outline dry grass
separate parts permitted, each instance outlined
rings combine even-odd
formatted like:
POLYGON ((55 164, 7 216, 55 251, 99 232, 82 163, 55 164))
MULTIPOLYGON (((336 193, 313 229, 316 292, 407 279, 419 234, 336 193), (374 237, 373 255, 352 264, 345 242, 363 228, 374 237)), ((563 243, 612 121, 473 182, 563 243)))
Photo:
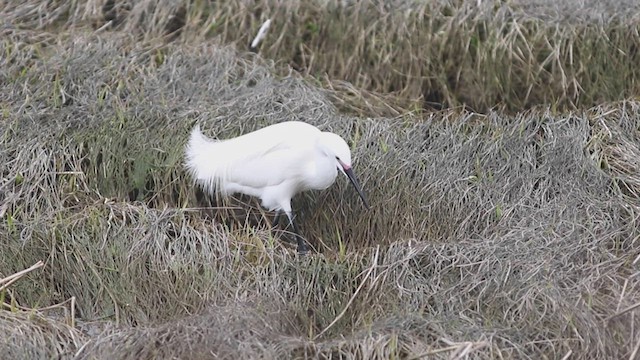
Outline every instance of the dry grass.
POLYGON ((339 114, 326 93, 297 76, 276 76, 273 64, 230 48, 209 44, 168 43, 120 34, 89 34, 76 31, 54 35, 41 30, 4 28, 0 46, 0 279, 43 261, 46 265, 23 276, 3 293, 0 327, 9 340, 0 343, 0 351, 15 358, 236 358, 420 358, 429 355, 440 358, 631 358, 638 345, 640 282, 637 276, 640 203, 640 103, 630 100, 562 114, 547 106, 509 116, 493 111, 485 115, 459 110, 387 118, 359 119, 339 114), (209 135, 226 137, 292 118, 338 132, 352 143, 356 170, 373 206, 367 212, 343 178, 329 190, 303 195, 295 203, 303 230, 318 253, 299 259, 292 247, 270 236, 263 212, 243 199, 219 204, 196 194, 182 167, 182 153, 189 129, 198 121, 209 135))
MULTIPOLYGON (((73 2, 51 1, 38 6, 30 2, 18 6, 8 3, 0 12, 12 26, 47 29, 63 26, 79 27, 89 24, 101 32, 117 29, 147 39, 161 37, 197 42, 216 40, 246 48, 262 22, 269 18, 274 19, 269 34, 261 49, 261 54, 319 80, 327 87, 342 90, 334 94, 342 109, 368 114, 383 114, 394 116, 406 111, 463 106, 484 113, 497 106, 515 112, 542 104, 565 110, 582 109, 637 94, 640 75, 638 71, 640 38, 637 31, 640 8, 636 1, 572 1, 559 4, 553 0, 527 1, 507 1, 493 0, 365 2, 323 1, 300 2, 246 1, 241 0, 220 2, 151 0, 141 1, 109 0, 85 0, 73 2)), ((289 67, 279 66, 280 72, 286 75, 289 67)))
POLYGON ((0 328, 4 336, 0 341, 3 357, 15 359, 40 359, 56 357, 69 358, 73 356, 79 347, 88 340, 80 331, 54 319, 35 313, 16 311, 0 311, 0 328))

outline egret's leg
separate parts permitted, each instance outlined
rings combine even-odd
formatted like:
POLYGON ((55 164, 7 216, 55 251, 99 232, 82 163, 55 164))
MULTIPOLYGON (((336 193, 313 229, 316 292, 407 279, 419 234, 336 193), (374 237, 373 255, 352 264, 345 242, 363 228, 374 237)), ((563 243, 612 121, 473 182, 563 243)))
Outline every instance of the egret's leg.
POLYGON ((275 214, 274 220, 272 222, 272 229, 274 229, 278 226, 279 220, 281 216, 282 212, 282 210, 277 210, 275 214))
POLYGON ((306 254, 309 250, 307 245, 300 235, 299 229, 293 219, 293 215, 291 211, 287 211, 286 214, 292 227, 293 227, 294 231, 295 238, 297 242, 297 249, 298 253, 302 254, 306 254))
MULTIPOLYGON (((278 224, 283 212, 282 210, 277 210, 275 214, 274 220, 272 222, 271 231, 273 232, 277 231, 278 224)), ((291 243, 292 241, 287 237, 282 238, 287 242, 291 243)))

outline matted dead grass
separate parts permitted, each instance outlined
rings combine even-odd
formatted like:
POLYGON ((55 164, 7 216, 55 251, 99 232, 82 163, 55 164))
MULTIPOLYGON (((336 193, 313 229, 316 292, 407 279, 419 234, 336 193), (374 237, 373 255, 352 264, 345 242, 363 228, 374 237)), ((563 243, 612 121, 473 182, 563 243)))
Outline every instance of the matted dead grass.
MULTIPOLYGON (((288 65, 338 91, 332 94, 342 109, 362 114, 394 116, 407 111, 419 111, 462 106, 486 114, 490 109, 501 108, 514 112, 542 105, 564 110, 582 109, 636 95, 639 90, 640 36, 637 32, 640 8, 636 1, 565 1, 543 0, 531 1, 475 0, 443 1, 439 0, 417 1, 257 1, 84 0, 71 2, 62 1, 6 3, 0 9, 0 16, 12 27, 34 29, 78 28, 90 25, 98 32, 123 31, 143 39, 163 38, 190 42, 213 41, 236 44, 240 48, 247 48, 261 23, 270 17, 273 21, 268 36, 260 50, 262 55, 284 65, 288 65)), ((287 66, 277 66, 278 72, 285 75, 289 71, 287 66)))
POLYGON ((640 203, 639 198, 640 102, 626 101, 564 114, 543 108, 508 117, 495 112, 483 115, 462 111, 444 111, 422 117, 359 119, 339 114, 323 91, 294 76, 275 77, 272 64, 226 47, 135 40, 123 35, 51 34, 13 29, 1 39, 0 126, 0 279, 43 260, 46 265, 13 283, 2 299, 11 312, 2 312, 0 325, 15 341, 0 343, 3 352, 24 356, 76 358, 215 357, 312 358, 512 358, 564 357, 629 358, 636 352, 640 285, 637 275, 640 203), (367 212, 342 178, 331 188, 295 199, 303 231, 318 253, 299 260, 293 248, 270 235, 266 225, 268 216, 246 199, 219 204, 198 196, 181 165, 183 148, 190 129, 197 121, 210 136, 228 137, 292 118, 340 133, 351 142, 357 171, 373 207, 367 212), (40 310, 58 303, 70 312, 56 315, 40 310))

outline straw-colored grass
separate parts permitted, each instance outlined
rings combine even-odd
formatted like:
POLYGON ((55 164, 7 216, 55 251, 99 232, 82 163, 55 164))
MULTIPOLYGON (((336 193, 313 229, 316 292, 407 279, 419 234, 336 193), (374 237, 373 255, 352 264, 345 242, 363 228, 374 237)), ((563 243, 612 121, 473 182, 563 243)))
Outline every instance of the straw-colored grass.
POLYGON ((101 33, 120 30, 148 39, 163 36, 168 40, 232 42, 245 50, 266 18, 272 18, 272 25, 260 51, 263 56, 277 61, 280 74, 287 74, 289 66, 322 82, 326 87, 337 89, 335 102, 344 109, 366 114, 384 114, 394 116, 406 111, 464 106, 483 113, 497 107, 513 112, 541 105, 548 105, 561 110, 584 109, 601 103, 635 95, 639 90, 640 36, 637 31, 640 7, 636 1, 558 1, 548 0, 531 1, 473 0, 447 1, 285 1, 251 1, 85 0, 72 2, 49 1, 45 4, 24 2, 20 5, 8 3, 0 10, 0 14, 14 26, 47 29, 90 25, 101 33))
MULTIPOLYGON (((539 90, 548 104, 510 115, 495 110, 481 114, 462 109, 406 113, 393 117, 358 118, 338 112, 336 104, 369 113, 403 110, 376 89, 332 74, 324 81, 335 89, 323 88, 294 72, 283 77, 281 64, 219 44, 199 42, 206 34, 196 32, 215 12, 195 18, 192 12, 205 6, 197 2, 187 10, 180 38, 161 39, 173 8, 164 2, 143 14, 141 5, 116 7, 115 28, 87 31, 82 22, 108 12, 101 2, 51 2, 37 7, 0 5, 4 23, 0 45, 0 301, 0 353, 12 358, 138 359, 143 358, 316 358, 320 359, 461 358, 634 358, 640 346, 637 333, 640 292, 638 274, 640 227, 640 102, 629 99, 571 111, 560 111, 559 93, 539 90), (226 138, 284 120, 301 120, 342 135, 351 145, 357 173, 373 207, 367 212, 346 180, 341 178, 328 190, 300 195, 294 203, 303 233, 315 250, 301 259, 282 234, 269 232, 269 215, 247 197, 221 201, 202 195, 182 168, 183 150, 190 129, 198 122, 207 135, 226 138), (118 22, 119 12, 130 14, 118 22)), ((613 83, 599 78, 598 87, 629 90, 635 75, 621 64, 613 83)), ((260 52, 268 57, 285 43, 289 32, 275 27, 260 52)), ((552 22, 543 10, 527 8, 530 20, 552 22)), ((473 90, 480 100, 495 90, 490 82, 473 90)), ((362 5, 360 11, 335 13, 344 22, 369 10, 362 5)), ((422 19, 448 19, 455 15, 424 13, 422 19)), ((587 19, 577 12, 571 26, 583 26, 587 19)), ((376 64, 352 63, 365 74, 376 64)), ((229 7, 239 18, 252 10, 229 7)), ((600 99, 619 99, 615 90, 600 99)), ((525 106, 514 96, 509 106, 525 106)), ((223 28, 206 30, 224 36, 223 28)), ((301 6, 291 16, 307 11, 301 6)), ((461 48, 454 56, 467 56, 461 48)))

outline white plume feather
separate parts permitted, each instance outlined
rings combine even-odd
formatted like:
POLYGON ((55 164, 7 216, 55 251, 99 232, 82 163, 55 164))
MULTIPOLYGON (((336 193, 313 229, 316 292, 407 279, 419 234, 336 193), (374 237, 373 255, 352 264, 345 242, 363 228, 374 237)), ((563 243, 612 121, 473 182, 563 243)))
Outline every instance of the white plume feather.
POLYGON ((185 157, 185 166, 192 176, 196 183, 200 184, 205 190, 211 194, 215 191, 225 191, 219 187, 223 182, 228 164, 228 160, 224 156, 224 152, 220 151, 221 141, 213 140, 204 136, 200 130, 199 125, 196 125, 192 131, 186 148, 185 157))
POLYGON ((271 23, 271 19, 267 19, 262 25, 259 30, 258 33, 254 39, 251 44, 251 48, 256 48, 261 41, 263 40, 266 35, 267 31, 269 28, 271 23))

